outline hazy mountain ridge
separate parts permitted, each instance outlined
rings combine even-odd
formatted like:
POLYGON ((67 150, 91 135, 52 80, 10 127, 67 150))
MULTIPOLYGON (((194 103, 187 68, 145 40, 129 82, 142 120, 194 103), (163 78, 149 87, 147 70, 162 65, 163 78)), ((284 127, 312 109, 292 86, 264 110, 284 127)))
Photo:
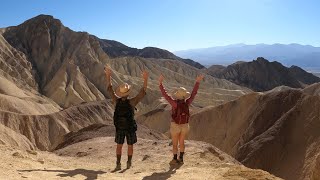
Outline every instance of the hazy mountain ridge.
POLYGON ((166 50, 154 47, 146 47, 142 49, 132 48, 125 45, 119 42, 112 40, 99 39, 99 42, 102 48, 109 56, 113 58, 129 56, 136 56, 145 58, 166 59, 178 60, 195 67, 199 69, 205 68, 203 65, 190 59, 185 59, 181 58, 166 50))
POLYGON ((314 47, 309 45, 291 44, 274 44, 270 45, 264 44, 249 45, 243 44, 234 44, 236 45, 221 46, 199 49, 195 49, 173 52, 177 55, 184 58, 190 58, 195 60, 205 65, 211 65, 215 64, 228 65, 232 64, 235 61, 241 60, 250 61, 258 57, 263 57, 271 60, 278 61, 287 66, 295 65, 301 67, 305 69, 309 69, 316 68, 320 71, 320 47, 314 47))

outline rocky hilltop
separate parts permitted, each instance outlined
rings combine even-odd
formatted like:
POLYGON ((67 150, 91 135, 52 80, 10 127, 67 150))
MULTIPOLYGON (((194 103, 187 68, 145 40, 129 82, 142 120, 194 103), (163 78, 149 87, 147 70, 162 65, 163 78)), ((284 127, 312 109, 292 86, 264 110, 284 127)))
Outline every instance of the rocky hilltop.
POLYGON ((219 78, 226 79, 239 85, 247 87, 255 91, 263 91, 270 90, 278 86, 282 85, 297 88, 302 88, 314 83, 320 82, 320 78, 311 74, 296 66, 292 66, 288 68, 277 62, 271 62, 261 57, 251 62, 243 62, 235 63, 226 67, 218 66, 213 66, 207 69, 207 73, 215 77, 219 78))

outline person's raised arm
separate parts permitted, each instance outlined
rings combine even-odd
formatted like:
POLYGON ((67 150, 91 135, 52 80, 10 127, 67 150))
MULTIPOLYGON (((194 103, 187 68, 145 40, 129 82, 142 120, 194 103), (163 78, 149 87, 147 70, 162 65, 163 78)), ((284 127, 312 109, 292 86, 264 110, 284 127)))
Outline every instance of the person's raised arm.
POLYGON ((132 106, 136 106, 143 98, 146 94, 147 87, 149 74, 145 69, 142 74, 143 80, 144 78, 143 88, 141 88, 141 89, 137 96, 136 96, 130 100, 130 101, 132 105, 132 106))
POLYGON ((166 90, 163 85, 164 76, 161 74, 159 77, 159 87, 162 94, 165 99, 174 107, 176 104, 174 99, 170 96, 168 94, 166 90))
POLYGON ((110 67, 107 66, 107 64, 104 68, 106 80, 107 82, 107 90, 112 99, 112 102, 115 103, 117 99, 117 98, 112 87, 111 78, 111 72, 112 74, 110 67))
POLYGON ((147 89, 147 87, 149 74, 145 69, 142 74, 143 80, 144 78, 144 84, 143 86, 145 93, 147 89))
POLYGON ((191 104, 195 97, 199 88, 201 80, 202 81, 204 77, 203 75, 198 75, 196 79, 196 82, 192 91, 191 95, 186 101, 189 105, 191 104))

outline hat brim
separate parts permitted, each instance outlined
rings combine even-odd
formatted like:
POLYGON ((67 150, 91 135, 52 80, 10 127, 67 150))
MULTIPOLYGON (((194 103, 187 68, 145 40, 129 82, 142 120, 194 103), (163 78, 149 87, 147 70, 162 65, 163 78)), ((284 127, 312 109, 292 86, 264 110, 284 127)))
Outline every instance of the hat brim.
POLYGON ((175 92, 174 95, 175 98, 178 99, 186 99, 190 97, 190 92, 186 92, 182 94, 182 93, 175 92))
POLYGON ((117 88, 115 93, 116 95, 116 96, 120 97, 124 97, 129 96, 129 95, 131 91, 131 87, 129 84, 129 88, 128 91, 124 93, 120 92, 120 87, 117 88))

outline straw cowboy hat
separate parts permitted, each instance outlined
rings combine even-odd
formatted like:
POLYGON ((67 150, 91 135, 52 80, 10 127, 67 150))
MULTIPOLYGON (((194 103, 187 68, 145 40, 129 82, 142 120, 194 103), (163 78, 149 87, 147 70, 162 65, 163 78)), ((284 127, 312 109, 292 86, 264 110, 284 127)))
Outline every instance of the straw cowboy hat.
POLYGON ((131 85, 130 85, 126 83, 122 84, 119 86, 118 87, 116 90, 116 92, 115 92, 118 97, 125 97, 129 95, 131 90, 131 85))
POLYGON ((176 92, 174 94, 175 98, 178 99, 185 99, 189 97, 190 96, 190 92, 189 92, 183 87, 179 87, 181 88, 178 88, 176 92))

